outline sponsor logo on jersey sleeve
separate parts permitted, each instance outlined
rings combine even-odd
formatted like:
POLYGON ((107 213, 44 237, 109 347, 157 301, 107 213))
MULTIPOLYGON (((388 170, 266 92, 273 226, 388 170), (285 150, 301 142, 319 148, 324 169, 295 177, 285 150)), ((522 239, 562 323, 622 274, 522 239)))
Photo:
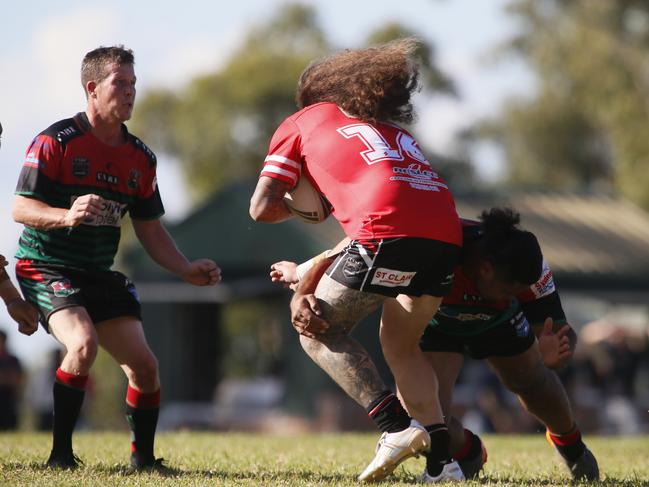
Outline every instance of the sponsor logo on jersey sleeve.
POLYGON ((65 139, 73 135, 77 132, 75 128, 73 126, 69 126, 58 132, 57 131, 56 139, 60 142, 62 142, 64 138, 65 139))
POLYGON ((404 287, 409 285, 417 272, 411 272, 395 270, 384 268, 377 268, 373 276, 371 283, 373 285, 377 285, 387 287, 404 287))
POLYGON ((522 311, 520 311, 509 321, 514 327, 515 332, 517 337, 522 338, 527 337, 530 332, 530 325, 522 311))
POLYGON ((41 168, 45 165, 39 160, 34 151, 30 151, 27 155, 24 162, 24 166, 35 168, 41 168))
POLYGON ((531 287, 532 292, 537 299, 549 295, 556 291, 552 273, 549 267, 545 261, 543 267, 543 271, 540 279, 535 283, 531 287))

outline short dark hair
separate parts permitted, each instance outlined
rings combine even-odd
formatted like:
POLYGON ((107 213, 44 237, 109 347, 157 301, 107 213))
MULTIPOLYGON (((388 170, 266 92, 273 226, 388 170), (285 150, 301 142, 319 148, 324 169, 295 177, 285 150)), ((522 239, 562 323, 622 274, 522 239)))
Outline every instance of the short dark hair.
POLYGON ((521 215, 510 208, 501 208, 497 207, 484 211, 480 216, 482 231, 480 246, 483 256, 493 264, 498 278, 506 282, 511 283, 530 285, 538 281, 542 275, 543 258, 540 246, 534 234, 519 227, 521 215))
POLYGON ((129 64, 134 65, 134 55, 132 50, 121 45, 106 47, 102 46, 87 53, 82 60, 81 71, 81 81, 85 93, 86 85, 89 81, 102 81, 107 75, 107 66, 114 64, 120 65, 129 64))

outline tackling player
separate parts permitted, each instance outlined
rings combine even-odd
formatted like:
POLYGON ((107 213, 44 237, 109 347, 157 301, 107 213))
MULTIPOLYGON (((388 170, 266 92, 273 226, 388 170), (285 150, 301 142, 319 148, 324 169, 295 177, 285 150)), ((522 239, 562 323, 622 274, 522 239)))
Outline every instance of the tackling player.
MULTIPOLYGON (((479 437, 463 427, 450 413, 453 389, 466 354, 476 359, 486 359, 508 389, 516 394, 524 407, 547 427, 547 440, 558 450, 575 480, 596 480, 600 477, 597 461, 582 440, 565 391, 556 374, 546 367, 558 368, 570 359, 577 338, 567 322, 549 269, 545 263, 535 235, 519 228, 520 216, 509 209, 494 208, 483 213, 480 221, 462 221, 464 241, 460 264, 455 270, 453 289, 443 300, 439 310, 422 337, 421 347, 438 376, 440 400, 451 434, 451 450, 467 478, 475 477, 486 460, 486 452, 479 437)), ((318 303, 311 299, 311 311, 292 306, 292 317, 299 332, 315 335, 324 331, 325 324, 317 315, 318 303)), ((293 284, 298 278, 297 266, 290 262, 279 262, 272 266, 271 277, 273 281, 293 284)), ((301 292, 308 292, 331 259, 325 259, 304 276, 301 292)), ((424 480, 431 478, 427 464, 424 480)))
POLYGON ((72 434, 82 403, 89 372, 100 345, 112 356, 127 376, 126 413, 131 432, 131 469, 161 468, 161 460, 154 457, 153 447, 160 400, 160 389, 157 360, 147 344, 141 322, 140 302, 134 285, 126 276, 111 269, 119 241, 122 218, 129 213, 137 237, 147 252, 158 264, 187 282, 196 285, 215 285, 220 279, 220 268, 210 259, 201 259, 190 262, 178 249, 159 219, 164 211, 156 181, 156 157, 145 144, 129 132, 123 123, 131 118, 136 93, 133 52, 121 46, 98 48, 85 54, 81 68, 81 81, 87 100, 86 111, 55 123, 36 136, 29 147, 17 187, 13 213, 14 219, 25 226, 19 242, 17 276, 26 299, 39 309, 43 327, 65 346, 66 353, 56 373, 54 396, 53 446, 47 465, 51 467, 75 468, 78 460, 72 449, 72 434))
POLYGON ((403 460, 430 448, 436 464, 436 479, 463 479, 458 464, 452 461, 448 450, 449 438, 438 399, 436 376, 418 346, 419 338, 451 285, 461 245, 461 230, 451 192, 423 155, 412 135, 394 123, 410 122, 414 116, 410 98, 417 85, 418 69, 411 56, 419 44, 415 39, 404 39, 373 48, 344 51, 309 65, 299 78, 297 98, 301 110, 286 119, 274 133, 261 175, 251 200, 250 215, 259 222, 281 222, 291 215, 282 197, 295 186, 302 172, 313 181, 315 188, 327 197, 350 242, 337 257, 335 263, 321 279, 315 292, 330 327, 325 335, 299 337, 304 351, 365 409, 383 433, 373 461, 358 478, 363 481, 381 480, 403 460), (383 351, 412 419, 380 377, 366 350, 348 334, 362 318, 382 305, 380 336, 383 351), (421 388, 422 383, 431 384, 431 388, 421 388))

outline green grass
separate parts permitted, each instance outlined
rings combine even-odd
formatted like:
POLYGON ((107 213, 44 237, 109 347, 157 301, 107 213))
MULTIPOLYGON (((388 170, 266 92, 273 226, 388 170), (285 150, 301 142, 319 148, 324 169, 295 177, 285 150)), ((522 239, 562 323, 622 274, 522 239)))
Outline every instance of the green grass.
MULTIPOLYGON (((345 486, 359 485, 355 479, 371 459, 378 434, 342 434, 283 436, 190 432, 159 434, 157 440, 157 455, 165 457, 173 473, 166 477, 156 473, 129 475, 126 466, 128 455, 128 433, 79 433, 75 435, 75 451, 86 463, 76 471, 52 471, 42 467, 50 449, 50 435, 34 433, 0 434, 0 485, 5 486, 157 486, 326 486, 330 485, 345 486)), ((464 484, 471 486, 564 486, 570 484, 570 478, 557 456, 542 437, 538 436, 488 436, 484 437, 489 453, 489 460, 480 479, 464 484)), ((588 444, 599 460, 603 480, 598 485, 621 487, 649 486, 649 437, 623 438, 588 437, 588 444)), ((422 458, 405 461, 382 485, 401 486, 416 484, 424 464, 422 458)))

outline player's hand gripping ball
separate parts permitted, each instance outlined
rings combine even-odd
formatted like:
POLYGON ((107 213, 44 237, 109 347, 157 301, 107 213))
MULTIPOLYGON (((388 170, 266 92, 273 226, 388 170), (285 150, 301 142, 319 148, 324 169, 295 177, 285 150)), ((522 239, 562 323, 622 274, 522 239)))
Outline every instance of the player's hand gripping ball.
POLYGON ((295 188, 284 196, 284 200, 287 205, 293 214, 305 222, 313 224, 322 222, 330 215, 332 208, 325 196, 318 192, 307 177, 302 173, 295 188))

